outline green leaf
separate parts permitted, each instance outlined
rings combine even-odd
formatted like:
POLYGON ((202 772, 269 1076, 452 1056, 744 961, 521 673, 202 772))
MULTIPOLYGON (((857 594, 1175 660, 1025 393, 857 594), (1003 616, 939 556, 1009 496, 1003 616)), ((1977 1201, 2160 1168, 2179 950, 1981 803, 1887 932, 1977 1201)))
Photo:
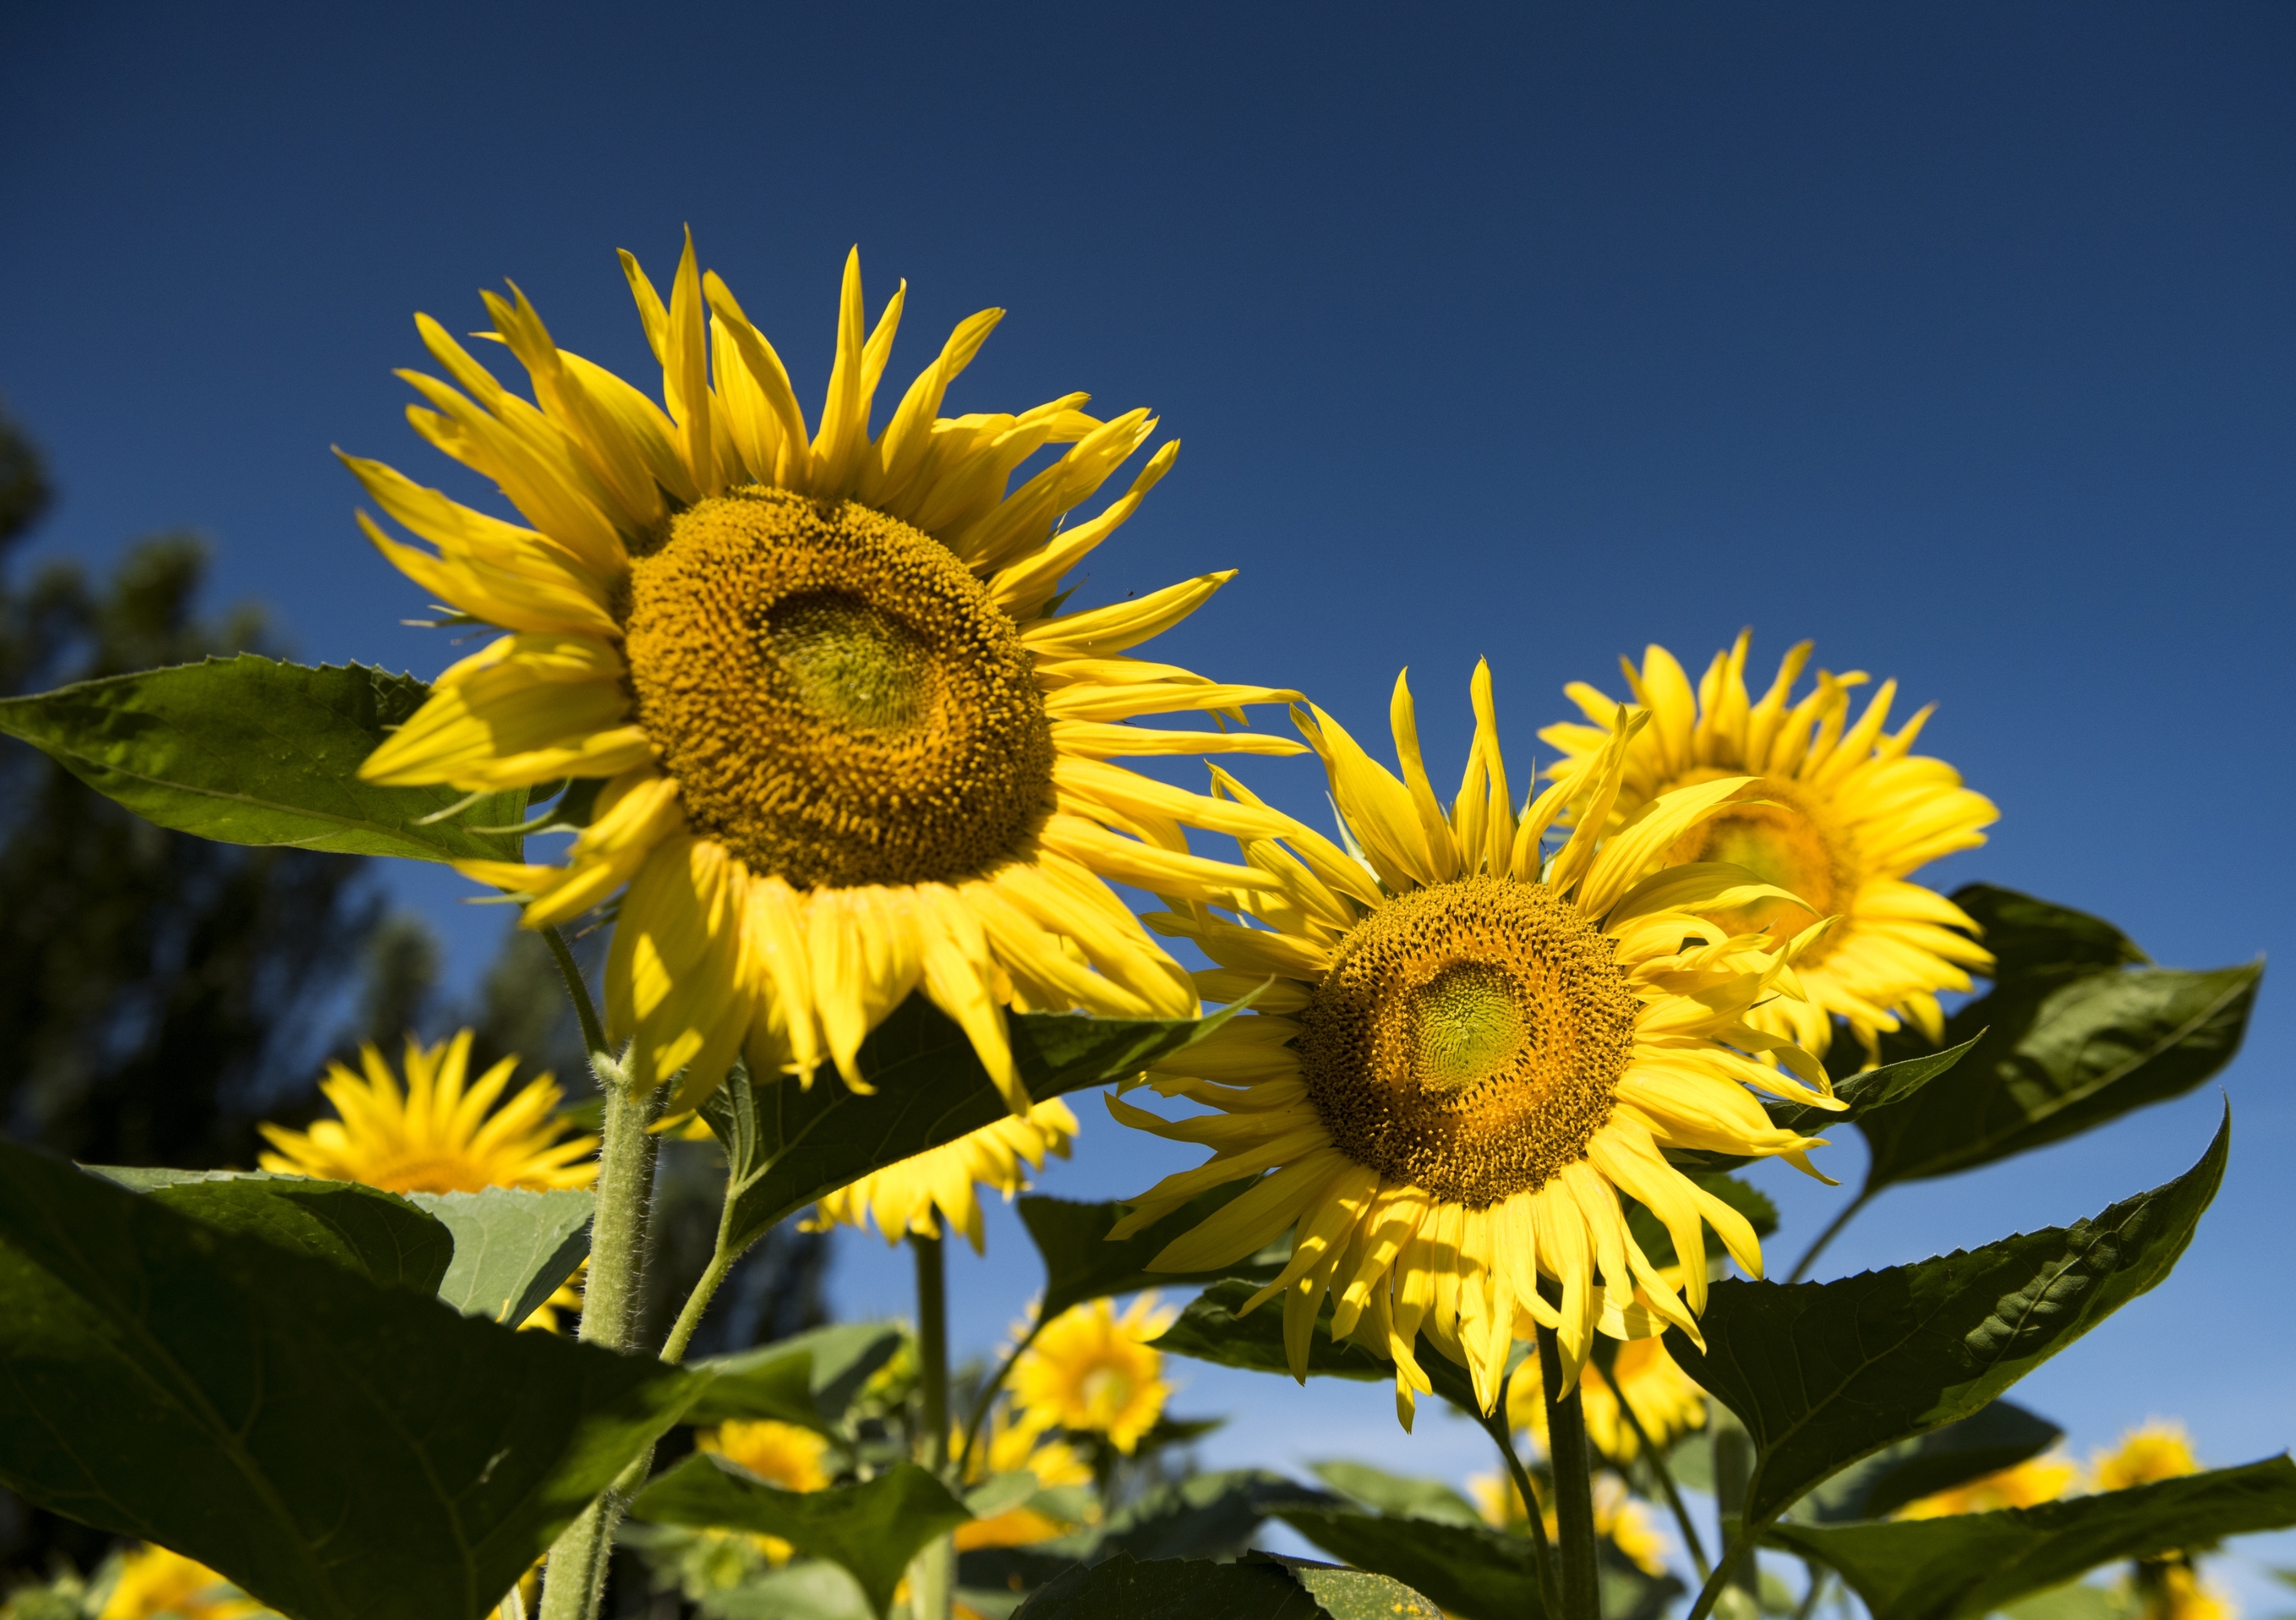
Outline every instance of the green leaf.
POLYGON ((1106 1237, 1129 1207, 1121 1202, 1082 1204, 1040 1196, 1022 1196, 1017 1207, 1046 1267, 1046 1286, 1037 1313, 1047 1321, 1078 1303, 1154 1287, 1188 1285, 1234 1278, 1264 1283, 1278 1274, 1289 1259, 1291 1244, 1285 1239, 1234 1265, 1208 1272, 1151 1272, 1146 1265, 1164 1248, 1248 1189, 1256 1179, 1250 1177, 1209 1191, 1127 1239, 1110 1243, 1106 1237))
POLYGON ((89 1166, 86 1173, 148 1196, 156 1203, 216 1227, 264 1241, 283 1249, 343 1267, 375 1283, 411 1287, 422 1294, 437 1293, 456 1250, 448 1229, 398 1196, 361 1185, 259 1172, 190 1172, 89 1166))
POLYGON ((203 1221, 19 1147, 0 1142, 0 1481, 37 1505, 120 1535, 157 1542, 209 1565, 270 1606, 301 1620, 478 1620, 557 1534, 678 1414, 701 1378, 655 1362, 464 1318, 402 1287, 378 1287, 348 1270, 203 1221))
POLYGON ((930 1472, 907 1462, 859 1484, 807 1493, 788 1492, 765 1484, 707 1453, 690 1458, 651 1483, 629 1506, 632 1516, 652 1522, 742 1530, 781 1537, 809 1555, 836 1563, 856 1577, 877 1615, 883 1616, 911 1558, 927 1543, 972 1517, 930 1472))
POLYGON ((1668 1332, 1667 1346, 1682 1368, 1741 1418, 1758 1448, 1745 1511, 1752 1521, 1772 1517, 1828 1477, 1875 1451, 1973 1415, 2018 1379, 2167 1275, 2218 1189, 2229 1148, 2229 1112, 2201 1163, 2172 1182, 2116 1205, 2092 1220, 2009 1238, 1980 1248, 1823 1284, 1786 1285, 1728 1279, 1713 1287, 1702 1326, 1709 1348, 1702 1353, 1678 1329, 1668 1332))
MULTIPOLYGON (((2260 962, 2203 972, 2130 966, 2145 958, 2115 929, 2102 920, 1988 885, 1973 885, 1953 897, 1986 928, 1985 940, 2000 958, 1993 989, 1949 1018, 1945 1039, 1974 1045, 1967 1059, 1917 1094, 1860 1112, 1856 1122, 1872 1149, 1864 1196, 1900 1182, 1955 1173, 2036 1148, 2192 1090, 2230 1062, 2243 1038, 2263 968, 2260 962)), ((1884 1056, 1915 1061, 1929 1051, 1919 1033, 1907 1029, 1883 1039, 1884 1056)))
POLYGON ((900 1330, 883 1324, 839 1324, 818 1328, 748 1351, 698 1361, 691 1365, 716 1375, 690 1411, 688 1420, 697 1424, 739 1419, 773 1418, 832 1434, 839 1431, 849 1408, 866 1380, 896 1353, 901 1343, 900 1330))
POLYGON ((1505 1534, 1479 1524, 1454 1524, 1419 1518, 1390 1517, 1343 1509, 1300 1508, 1281 1509, 1276 1515, 1318 1548, 1358 1567, 1387 1575, 1422 1592, 1461 1620, 1537 1620, 1544 1612, 1531 1543, 1524 1537, 1505 1534))
POLYGON ((358 665, 311 668, 242 654, 94 680, 0 703, 0 731, 37 745, 86 784, 161 826, 222 842, 433 860, 520 859, 521 838, 472 829, 515 826, 523 820, 528 792, 522 788, 481 797, 458 815, 424 823, 467 797, 453 787, 381 787, 357 778, 359 764, 430 695, 423 682, 358 665))
MULTIPOLYGON (((1283 1337, 1283 1299, 1277 1296, 1247 1316, 1237 1313, 1259 1288, 1249 1281, 1231 1280, 1215 1284, 1188 1304, 1168 1329, 1151 1345, 1156 1349, 1246 1370, 1292 1376, 1283 1337)), ((1328 1297, 1309 1345, 1308 1375, 1331 1376, 1365 1381, 1391 1381, 1395 1376, 1394 1364, 1349 1339, 1334 1344, 1329 1336, 1331 1308, 1328 1297)))
POLYGON ((1311 1464, 1309 1469, 1332 1488, 1385 1516, 1480 1526, 1484 1523, 1475 1508, 1448 1484, 1439 1481, 1398 1476, 1360 1462, 1341 1460, 1311 1464))
POLYGON ((1267 1470, 1242 1469, 1198 1475, 1153 1488, 1095 1525, 1022 1548, 979 1550, 960 1555, 960 1583, 974 1588, 1019 1590, 1046 1583, 1074 1564, 1096 1565, 1120 1554, 1143 1559, 1231 1558, 1242 1552, 1266 1517, 1290 1505, 1336 1506, 1336 1499, 1267 1470))
POLYGON ((1326 1565, 1265 1552, 1253 1552, 1243 1562, 1275 1564, 1287 1570, 1302 1589, 1314 1598, 1330 1620, 1442 1620, 1437 1606, 1405 1584, 1387 1575, 1326 1565))
POLYGON ((1136 1561, 1121 1553, 1099 1566, 1076 1566, 1036 1591, 1012 1620, 1317 1620, 1328 1612, 1287 1570, 1272 1562, 1218 1564, 1195 1560, 1136 1561))
POLYGON ((834 1563, 810 1559, 761 1575, 729 1591, 706 1595, 701 1600, 701 1612, 708 1620, 868 1620, 872 1614, 868 1599, 850 1574, 834 1563))
POLYGON ((1880 1518, 1913 1501, 1968 1483, 2034 1458, 2062 1437, 2057 1426, 2007 1401, 1995 1401, 1967 1418, 1885 1448, 1830 1478, 1806 1500, 1807 1517, 1823 1524, 1880 1518))
POLYGON ((459 1312, 516 1327, 569 1280, 588 1252, 594 1196, 587 1189, 531 1190, 493 1187, 478 1192, 409 1193, 407 1201, 435 1217, 453 1233, 454 1258, 438 1293, 459 1312))
MULTIPOLYGON (((808 1089, 783 1078, 742 1086, 739 1072, 704 1105, 702 1115, 726 1148, 734 1187, 733 1241, 742 1247, 787 1216, 867 1173, 967 1134, 1007 1115, 1006 1106, 960 1028, 920 993, 913 995, 872 1032, 862 1047, 858 1065, 875 1095, 856 1095, 827 1070, 808 1089)), ((1014 1014, 1008 1018, 1012 1050, 1029 1095, 1037 1101, 1135 1074, 1156 1059, 1177 1052, 1207 1034, 1235 1009, 1202 1020, 1104 1020, 1077 1015, 1014 1014)))
POLYGON ((2258 1463, 2022 1509, 1906 1522, 1836 1526, 1778 1525, 1767 1539, 1835 1568, 1866 1602, 1874 1620, 1949 1620, 1983 1616, 2019 1598, 2066 1583, 2101 1564, 2214 1542, 2226 1536, 2296 1526, 2296 1468, 2284 1454, 2258 1463))
POLYGON ((2070 1583, 2030 1595, 1999 1611, 2010 1620, 2132 1620, 2136 1607, 2129 1592, 2094 1585, 2070 1583))

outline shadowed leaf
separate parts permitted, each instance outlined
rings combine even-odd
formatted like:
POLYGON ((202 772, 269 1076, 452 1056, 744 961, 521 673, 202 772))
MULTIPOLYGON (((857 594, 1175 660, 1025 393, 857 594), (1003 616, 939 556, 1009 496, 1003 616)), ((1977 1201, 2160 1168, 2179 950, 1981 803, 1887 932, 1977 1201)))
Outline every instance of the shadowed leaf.
POLYGON ((1194 1284, 1232 1278, 1263 1283, 1279 1273, 1291 1254, 1288 1238, 1233 1266, 1209 1272, 1151 1272, 1145 1267, 1162 1249, 1250 1188, 1251 1178, 1210 1190, 1128 1238, 1111 1243, 1106 1236, 1129 1207, 1119 1202, 1082 1204, 1038 1196, 1021 1197, 1018 1209, 1046 1265, 1046 1285, 1038 1312, 1046 1321, 1078 1303, 1150 1287, 1194 1284))
POLYGON ((1829 1479, 1807 1498, 1803 1511, 1821 1524, 1881 1518, 1909 1503, 2014 1466, 2041 1453, 2062 1436, 2058 1427, 2007 1401, 1995 1401, 1972 1416, 1878 1451, 1829 1479))
POLYGON ((1121 1553, 1099 1566, 1076 1566, 1037 1591, 1015 1613, 1013 1620, 1320 1620, 1327 1612, 1289 1571, 1272 1561, 1222 1564, 1196 1560, 1136 1561, 1121 1553))
POLYGON ((88 1166, 86 1173, 150 1196, 154 1202, 216 1227, 265 1241, 288 1251, 343 1266, 373 1282, 434 1294, 451 1272, 455 1246, 449 1229, 396 1195, 357 1184, 257 1172, 191 1172, 88 1166))

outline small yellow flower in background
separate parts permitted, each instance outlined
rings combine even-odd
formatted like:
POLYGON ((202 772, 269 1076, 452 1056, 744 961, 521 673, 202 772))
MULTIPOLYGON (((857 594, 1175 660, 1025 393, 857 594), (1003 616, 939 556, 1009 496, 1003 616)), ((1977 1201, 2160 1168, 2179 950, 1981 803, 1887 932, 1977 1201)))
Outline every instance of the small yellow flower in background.
MULTIPOLYGON (((1009 1420, 1002 1410, 994 1415, 964 1475, 967 1487, 1024 1468, 1035 1476, 1039 1489, 1091 1484, 1092 1468, 1070 1443, 1009 1420)), ((1029 1545, 1062 1534, 1076 1526, 1023 1503, 958 1526, 953 1535, 957 1551, 1029 1545)), ((961 1431, 952 1431, 952 1454, 964 1443, 961 1431)))
MULTIPOLYGON (((1334 1338, 1352 1337, 1395 1364, 1398 1419, 1407 1428, 1429 1380, 1418 1339, 1469 1370, 1481 1408, 1495 1407, 1513 1345, 1542 1325, 1557 1330, 1567 1381, 1576 1381, 1597 1333, 1625 1341, 1677 1326, 1696 1342, 1707 1294, 1706 1225, 1751 1275, 1761 1275, 1760 1241, 1745 1218, 1681 1172, 1666 1153, 1682 1147, 1784 1158, 1805 1170, 1816 1139, 1775 1127, 1756 1090, 1824 1109, 1841 1108, 1815 1057, 1749 1022, 1764 1004, 1800 994, 1793 962, 1825 931, 1821 922, 1791 941, 1722 927, 1702 912, 1792 898, 1724 863, 1651 873, 1651 859, 1720 812, 1742 779, 1725 777, 1654 798, 1598 846, 1633 739, 1649 721, 1639 716, 1519 815, 1508 786, 1487 663, 1470 686, 1476 728, 1456 798, 1439 801, 1423 756, 1410 689, 1399 677, 1390 709, 1400 779, 1318 708, 1300 715, 1358 859, 1300 823, 1245 845, 1247 859, 1283 881, 1278 894, 1238 892, 1218 902, 1242 924, 1201 906, 1148 917, 1158 929, 1193 939, 1219 967, 1198 976, 1208 999, 1259 992, 1253 1007, 1147 1073, 1154 1090, 1218 1111, 1171 1122, 1115 1098, 1108 1105, 1122 1122, 1211 1149, 1212 1157, 1141 1194, 1111 1236, 1128 1237, 1213 1187, 1273 1171, 1149 1262, 1151 1271, 1215 1271, 1297 1227, 1292 1261, 1243 1309, 1281 1298, 1291 1369, 1304 1383, 1308 1345, 1327 1297, 1334 1338), (1622 1192, 1659 1215, 1684 1262, 1675 1276, 1652 1265, 1621 1216, 1622 1192), (1592 805, 1591 820, 1548 860, 1544 833, 1570 803, 1592 805)), ((1255 804, 1241 784, 1216 772, 1223 789, 1255 804)))
POLYGON ((494 791, 570 777, 604 783, 564 865, 462 861, 464 875, 527 898, 525 926, 563 923, 623 892, 606 969, 607 1035, 635 1041, 635 1080, 649 1088, 685 1074, 673 1114, 698 1106, 742 1051, 758 1078, 830 1065, 858 1089, 861 1041, 894 1007, 919 990, 962 1027, 1016 1115, 1028 1108, 1004 1023, 1007 1005, 1129 1017, 1193 1016, 1198 1003, 1185 972, 1152 942, 1111 883, 1193 896, 1266 878, 1188 854, 1181 826, 1250 832, 1265 817, 1135 774, 1111 761, 1176 753, 1298 752, 1285 738, 1125 725, 1133 719, 1292 700, 1292 692, 1219 683, 1129 654, 1201 607, 1232 575, 1213 573, 1095 610, 1062 613, 1062 580, 1128 519, 1175 463, 1177 442, 1154 451, 1123 494, 1085 522, 1063 522, 1154 436, 1145 408, 1101 421, 1075 392, 1021 412, 940 416, 947 392, 1003 316, 992 308, 965 319, 875 432, 870 419, 902 313, 905 286, 868 327, 857 250, 846 260, 827 399, 809 425, 779 356, 716 273, 701 274, 689 235, 666 300, 627 252, 621 263, 659 370, 660 400, 557 344, 523 294, 483 295, 498 338, 529 376, 532 401, 513 394, 434 319, 417 317, 423 342, 452 381, 402 372, 429 403, 409 414, 418 433, 498 487, 524 525, 468 508, 375 461, 345 459, 384 514, 439 550, 403 543, 359 514, 383 555, 432 596, 509 633, 441 673, 426 704, 365 761, 365 780, 494 791), (1070 446, 1014 490, 1009 479, 1041 448, 1070 446))
MULTIPOLYGON (((1998 811, 1943 761, 1908 753, 1932 710, 1925 707, 1892 735, 1882 732, 1898 688, 1887 680, 1853 725, 1850 692, 1868 677, 1819 671, 1816 690, 1789 707, 1790 695, 1812 648, 1806 641, 1788 652, 1771 687, 1757 703, 1744 684, 1751 631, 1717 655, 1694 692, 1681 665, 1663 647, 1649 646, 1640 670, 1621 660, 1636 708, 1651 719, 1628 749, 1625 785, 1603 820, 1616 826, 1662 794, 1734 776, 1755 776, 1728 808, 1652 855, 1653 867, 1720 860, 1743 868, 1799 899, 1770 899, 1702 913, 1736 933, 1768 925, 1781 941, 1828 915, 1841 921, 1795 964, 1808 999, 1777 999, 1753 1011, 1747 1021, 1822 1056, 1831 1041, 1833 1015, 1844 1016, 1867 1048, 1906 1016, 1935 1040, 1943 1028, 1937 991, 1971 989, 1969 972, 1990 967, 1991 955, 1957 931, 1975 925, 1949 899, 1905 879, 1925 863, 1979 844, 1998 811)), ((1591 723, 1550 725, 1538 735, 1567 755, 1554 774, 1566 775, 1611 744, 1620 705, 1595 687, 1575 681, 1564 688, 1591 723)))
POLYGON ((2181 1423, 2156 1419, 2126 1435, 2116 1448, 2095 1456, 2092 1469, 2098 1491, 2120 1490, 2200 1473, 2203 1467, 2193 1451, 2187 1432, 2181 1423))
MULTIPOLYGON (((1611 1541, 1618 1551, 1651 1576, 1665 1573, 1664 1556, 1669 1544, 1650 1508, 1632 1497, 1623 1479, 1608 1472, 1596 1475, 1592 1483, 1595 1528, 1597 1535, 1611 1541)), ((1510 1476, 1476 1476, 1468 1480, 1470 1490, 1486 1522, 1500 1530, 1527 1529, 1528 1520, 1521 1493, 1510 1476)), ((1542 1501, 1542 1521, 1551 1540, 1559 1534, 1554 1504, 1542 1501)))
MULTIPOLYGON (((696 1435, 697 1448, 726 1458, 767 1484, 790 1492, 812 1492, 826 1488, 832 1481, 822 1465, 829 1446, 825 1438, 811 1430, 776 1420, 732 1420, 696 1435)), ((789 1561, 796 1549, 780 1537, 736 1532, 714 1533, 753 1545, 776 1567, 789 1561)))
POLYGON ((966 1237, 977 1254, 984 1251, 984 1221, 975 1187, 993 1187, 1008 1199, 1029 1185, 1023 1166, 1040 1171, 1048 1154, 1069 1158, 1079 1122, 1065 1104, 1056 1098, 1032 1106, 1024 1118, 1008 1116, 959 1139, 874 1172, 824 1197, 804 1229, 824 1230, 840 1224, 865 1229, 872 1217, 888 1243, 898 1243, 906 1233, 939 1236, 939 1216, 966 1237))
MULTIPOLYGON (((1705 1426, 1707 1411, 1704 1392, 1675 1362, 1659 1337, 1621 1343, 1613 1367, 1617 1387, 1591 1362, 1584 1371, 1580 1386, 1583 1416, 1590 1441, 1603 1456, 1623 1463, 1640 1454, 1640 1440, 1620 1410, 1621 1396, 1652 1443, 1662 1452, 1681 1435, 1705 1426)), ((1509 1386, 1508 1413, 1511 1427, 1532 1431, 1545 1443, 1546 1409, 1538 1359, 1527 1355, 1515 1369, 1509 1386)))
POLYGON ((100 1620, 231 1620, 268 1613, 261 1603, 250 1599, 214 1571, 185 1557, 148 1542, 126 1556, 119 1578, 101 1612, 100 1620))
POLYGON ((2140 1564, 2134 1584, 2136 1599, 2136 1620, 2236 1620, 2239 1608, 2218 1590, 2202 1584, 2196 1571, 2187 1560, 2178 1559, 2140 1564))
POLYGON ((2030 1460, 1905 1505, 1893 1516, 1901 1519, 1922 1519, 2030 1507, 2059 1500, 2078 1486, 2079 1470, 2070 1460, 2053 1456, 2030 1460))
POLYGON ((515 1057, 500 1060, 474 1083, 467 1083, 472 1031, 465 1028, 447 1043, 426 1047, 411 1036, 407 1039, 404 1091, 380 1051, 371 1044, 362 1047, 364 1076, 333 1063, 321 1089, 340 1117, 317 1121, 303 1132, 265 1122, 259 1129, 277 1151, 260 1155, 262 1170, 362 1183, 389 1191, 445 1193, 501 1187, 541 1190, 589 1187, 594 1180, 596 1137, 578 1134, 556 1114, 564 1095, 547 1073, 530 1081, 505 1103, 495 1107, 518 1065, 515 1057))
POLYGON ((1146 1343, 1160 1336, 1177 1317, 1177 1307, 1160 1306, 1153 1292, 1137 1296, 1120 1318, 1105 1298, 1074 1307, 1046 1326, 1013 1367, 1012 1384, 1025 1428, 1037 1431, 1056 1426, 1068 1431, 1100 1433, 1120 1452, 1128 1456, 1160 1415, 1170 1389, 1160 1380, 1161 1354, 1146 1343))

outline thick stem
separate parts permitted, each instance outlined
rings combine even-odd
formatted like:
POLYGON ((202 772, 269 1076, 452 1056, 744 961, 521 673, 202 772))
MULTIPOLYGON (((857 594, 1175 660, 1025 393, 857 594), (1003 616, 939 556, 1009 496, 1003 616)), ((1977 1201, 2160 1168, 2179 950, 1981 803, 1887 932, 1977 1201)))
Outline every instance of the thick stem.
POLYGON ((1580 1388, 1575 1380, 1565 1398, 1556 1399, 1563 1381, 1559 1345, 1554 1330, 1541 1326, 1538 1336, 1556 1507, 1561 1620, 1601 1620, 1601 1601, 1592 1497, 1589 1451, 1585 1426, 1580 1388))
POLYGON ((1835 1217, 1805 1252, 1786 1280, 1789 1285, 1800 1282, 1808 1273, 1822 1253, 1871 1198, 1871 1192, 1860 1191, 1835 1217))
POLYGON ((1524 1505, 1542 1602, 1541 1614, 1549 1616, 1560 1615, 1559 1595, 1553 1551, 1546 1531, 1543 1514, 1532 1481, 1514 1447, 1507 1419, 1508 1394, 1513 1377, 1512 1372, 1503 1383, 1492 1414, 1478 1414, 1478 1419, 1496 1443, 1524 1505))
POLYGON ((984 1425, 996 1397, 1009 1377, 1019 1359, 1026 1353, 1046 1323, 1041 1309, 1022 1338, 1016 1344, 977 1395, 964 1427, 963 1443, 955 1458, 956 1477, 966 1477, 984 1425))
POLYGON ((1620 1394, 1617 1401, 1618 1409, 1636 1438, 1642 1454, 1673 1514, 1702 1583, 1710 1575, 1711 1570, 1694 1525, 1659 1447, 1655 1445, 1629 1402, 1620 1394))
MULTIPOLYGON (((619 1352, 636 1349, 642 1301, 641 1278, 655 1163, 656 1140, 647 1130, 659 1108, 661 1094, 652 1088, 642 1092, 627 1082, 621 1065, 602 1049, 592 1054, 604 1096, 601 1153, 590 1259, 578 1336, 581 1341, 619 1352)), ((562 1532, 548 1555, 541 1620, 593 1620, 598 1610, 623 1496, 612 1487, 562 1532)), ((636 1476, 641 1481, 651 1447, 636 1476)))
MULTIPOLYGON (((908 1238, 915 1260, 919 1340, 921 1429, 914 1446, 917 1462, 947 1480, 950 1457, 949 1381, 945 1264, 942 1238, 912 1234, 908 1238)), ((909 1572, 914 1620, 950 1620, 953 1609, 955 1553, 952 1539, 943 1536, 931 1543, 914 1558, 909 1572)))

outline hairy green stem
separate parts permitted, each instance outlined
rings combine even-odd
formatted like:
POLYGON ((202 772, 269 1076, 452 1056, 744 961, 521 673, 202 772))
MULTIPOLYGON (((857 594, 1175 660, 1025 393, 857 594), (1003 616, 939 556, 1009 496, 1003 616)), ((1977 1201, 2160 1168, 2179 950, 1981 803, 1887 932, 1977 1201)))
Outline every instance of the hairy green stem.
POLYGON ((1649 1468, 1674 1516, 1701 1582, 1710 1576, 1711 1569, 1692 1517, 1681 1496, 1664 1458, 1620 1390, 1614 1385, 1614 1394, 1619 1410, 1636 1436, 1649 1468))
POLYGON ((1871 1191, 1862 1191, 1845 1205, 1805 1252, 1786 1280, 1789 1285, 1801 1281, 1822 1253, 1872 1197, 1871 1191))
MULTIPOLYGON (((636 1350, 642 1302, 641 1279, 658 1143, 649 1130, 662 1098, 658 1088, 641 1090, 628 1081, 624 1065, 603 1049, 592 1050, 603 1096, 601 1148, 590 1259, 578 1337, 584 1342, 623 1352, 636 1350)), ((612 1532, 626 1498, 619 1480, 560 1534, 548 1557, 540 1620, 593 1620, 598 1612, 612 1545, 612 1532)), ((636 1481, 642 1481, 652 1456, 651 1448, 636 1466, 636 1481)), ((586 1036, 595 1023, 594 1014, 585 1019, 586 1036)))
MULTIPOLYGON (((946 1480, 950 1476, 949 1375, 944 1246, 942 1238, 912 1233, 908 1238, 915 1260, 920 1374, 920 1430, 914 1448, 917 1461, 946 1480)), ((910 1566, 911 1613, 914 1620, 950 1620, 954 1598, 955 1557, 953 1540, 943 1535, 920 1551, 910 1566)))
POLYGON ((601 1057, 611 1059, 611 1055, 601 1022, 585 979, 561 931, 554 925, 540 931, 561 973, 578 1018, 586 1051, 594 1066, 601 1057))
POLYGON ((1511 1372, 1502 1383, 1492 1414, 1475 1414, 1477 1419, 1495 1441, 1525 1508, 1544 1616, 1560 1616, 1559 1593, 1553 1551, 1546 1531, 1543 1514, 1533 1483, 1514 1446, 1507 1418, 1509 1391, 1513 1376, 1511 1372))
POLYGON ((1540 1326, 1538 1337, 1556 1508, 1561 1620, 1601 1620, 1601 1599, 1591 1487, 1590 1451, 1586 1432, 1580 1387, 1575 1380, 1564 1399, 1555 1397, 1563 1382, 1559 1345, 1554 1329, 1540 1326))

